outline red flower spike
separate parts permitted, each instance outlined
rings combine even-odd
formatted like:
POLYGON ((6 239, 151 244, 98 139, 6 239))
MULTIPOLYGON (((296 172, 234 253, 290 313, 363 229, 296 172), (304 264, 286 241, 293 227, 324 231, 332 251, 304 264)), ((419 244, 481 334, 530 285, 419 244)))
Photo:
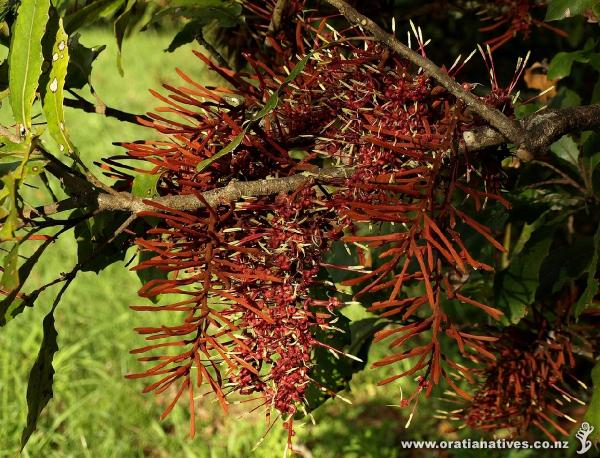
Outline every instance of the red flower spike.
MULTIPOLYGON (((409 63, 369 40, 362 43, 333 39, 325 20, 298 20, 291 42, 285 40, 268 67, 258 55, 246 55, 252 73, 242 74, 216 66, 204 56, 198 56, 231 84, 231 88, 208 88, 177 72, 189 87, 165 86, 170 95, 155 95, 168 106, 143 122, 167 139, 127 144, 129 165, 118 170, 119 158, 106 163, 130 184, 130 171, 150 169, 149 174, 159 175, 158 192, 162 195, 197 195, 219 188, 233 180, 246 181, 286 176, 332 163, 353 168, 347 177, 328 182, 338 191, 331 195, 314 181, 291 193, 245 199, 184 212, 146 200, 155 210, 143 212, 158 222, 135 242, 152 255, 135 269, 153 268, 167 275, 150 281, 139 290, 142 298, 174 293, 185 297, 169 305, 139 305, 133 309, 177 312, 180 323, 137 329, 150 343, 133 351, 152 367, 130 378, 152 377, 145 391, 174 393, 165 415, 183 398, 192 410, 199 393, 208 388, 226 410, 229 394, 249 395, 269 417, 273 407, 286 422, 290 442, 293 435, 292 417, 306 402, 303 395, 311 382, 313 350, 320 346, 339 352, 314 338, 316 329, 335 331, 336 311, 343 303, 311 298, 319 270, 326 264, 324 257, 333 242, 341 238, 380 256, 375 267, 338 266, 358 274, 343 283, 360 288, 356 296, 384 290, 386 299, 372 304, 371 310, 399 321, 398 327, 379 332, 376 340, 389 339, 390 352, 376 367, 411 359, 412 367, 380 383, 418 374, 420 384, 407 403, 415 409, 421 392, 428 396, 442 382, 467 399, 468 395, 448 374, 450 370, 473 382, 471 371, 446 357, 448 341, 458 346, 464 357, 474 361, 491 353, 484 347, 494 342, 451 321, 443 307, 475 307, 497 319, 501 312, 461 293, 455 275, 468 276, 473 269, 492 269, 470 256, 456 227, 468 226, 501 251, 492 231, 453 205, 468 194, 480 209, 485 200, 504 202, 498 191, 498 172, 481 164, 481 180, 469 181, 470 161, 454 149, 465 131, 479 124, 449 92, 436 90, 434 82, 409 63), (294 46, 312 53, 302 72, 289 84, 281 85, 302 56, 295 57, 294 46), (244 139, 234 151, 198 170, 198 166, 230 144, 245 127, 244 139), (277 89, 279 103, 262 119, 250 122, 277 89), (308 153, 300 160, 287 152, 300 147, 308 153), (358 231, 362 222, 375 226, 367 236, 358 231), (407 298, 408 288, 423 292, 407 298), (144 162, 143 167, 131 166, 134 161, 144 162), (388 231, 376 231, 385 222, 388 231)), ((246 4, 267 29, 274 0, 260 5, 246 4)), ((361 36, 355 29, 345 31, 346 36, 361 36)), ((290 2, 296 9, 303 2, 290 2)))

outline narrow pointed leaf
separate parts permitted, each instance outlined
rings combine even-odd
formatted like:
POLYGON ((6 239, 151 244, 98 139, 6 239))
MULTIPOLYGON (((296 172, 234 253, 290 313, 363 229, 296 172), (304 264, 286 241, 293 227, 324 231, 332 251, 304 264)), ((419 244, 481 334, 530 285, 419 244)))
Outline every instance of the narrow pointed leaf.
POLYGON ((73 146, 69 138, 65 127, 64 110, 63 104, 64 98, 64 89, 69 59, 68 36, 65 31, 61 19, 58 28, 54 45, 52 51, 52 65, 45 93, 43 107, 48 125, 48 129, 50 134, 57 143, 61 151, 68 153, 73 152, 73 146))
POLYGON ((57 339, 58 335, 55 328, 54 311, 54 307, 43 320, 43 338, 37 358, 30 372, 27 393, 27 400, 28 408, 27 423, 22 433, 21 442, 21 449, 26 445, 31 435, 35 430, 39 416, 49 401, 53 396, 53 386, 54 369, 52 364, 54 355, 58 350, 57 339))
POLYGON ((237 148, 242 142, 246 133, 246 129, 238 135, 227 145, 213 156, 202 161, 198 164, 197 169, 198 171, 202 171, 212 163, 222 157, 236 150, 237 148))
POLYGON ((31 129, 31 113, 39 78, 41 74, 43 58, 42 53, 42 40, 48 19, 50 0, 23 0, 18 11, 18 15, 13 28, 9 57, 9 68, 10 102, 15 120, 28 131, 31 129))

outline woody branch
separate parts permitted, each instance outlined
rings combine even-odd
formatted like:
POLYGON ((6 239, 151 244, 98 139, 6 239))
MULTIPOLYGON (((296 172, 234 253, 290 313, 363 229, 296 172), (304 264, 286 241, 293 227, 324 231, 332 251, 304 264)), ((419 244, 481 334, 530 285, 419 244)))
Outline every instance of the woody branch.
MULTIPOLYGON (((24 212, 24 216, 29 219, 48 215, 70 209, 92 206, 101 211, 122 211, 134 214, 156 209, 153 203, 176 210, 189 211, 204 207, 204 202, 195 195, 164 196, 152 199, 146 199, 124 192, 107 193, 100 190, 93 191, 91 184, 82 177, 69 174, 69 169, 54 160, 47 165, 48 170, 60 179, 78 198, 72 197, 64 201, 24 212)), ((555 110, 546 110, 533 114, 522 120, 519 124, 524 133, 523 143, 530 145, 537 151, 544 151, 551 144, 565 134, 588 130, 600 130, 600 104, 555 110)), ((284 177, 278 177, 252 181, 232 181, 228 185, 205 192, 201 195, 205 202, 212 206, 236 201, 244 197, 255 197, 290 192, 304 185, 310 181, 325 183, 335 181, 348 176, 352 169, 347 167, 327 167, 284 177)), ((464 133, 462 142, 458 148, 459 152, 474 152, 496 147, 511 142, 494 128, 485 126, 464 133)))

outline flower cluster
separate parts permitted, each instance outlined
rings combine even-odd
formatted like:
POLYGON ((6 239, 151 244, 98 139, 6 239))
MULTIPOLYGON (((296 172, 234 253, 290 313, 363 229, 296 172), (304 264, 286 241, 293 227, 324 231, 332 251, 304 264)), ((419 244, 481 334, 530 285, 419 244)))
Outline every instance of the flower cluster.
POLYGON ((565 436, 570 434, 565 428, 565 421, 576 423, 565 411, 575 404, 584 404, 572 392, 568 384, 577 381, 570 373, 575 365, 570 336, 559 330, 549 329, 546 323, 533 335, 515 327, 507 328, 492 348, 497 355, 497 360, 490 362, 482 372, 482 383, 467 408, 452 413, 471 428, 487 431, 507 430, 513 434, 522 435, 532 426, 540 430, 553 442, 557 440, 551 429, 565 436))
MULTIPOLYGON (((331 244, 338 240, 357 249, 359 261, 372 252, 374 266, 339 265, 334 267, 356 273, 345 281, 358 298, 374 295, 380 297, 370 302, 370 310, 398 323, 378 333, 376 340, 389 339, 390 355, 374 365, 381 366, 411 359, 412 367, 381 383, 419 373, 419 391, 428 394, 443 381, 464 398, 471 399, 454 378, 455 372, 471 380, 470 369, 446 355, 449 346, 456 346, 467 360, 494 359, 485 346, 496 339, 467 330, 447 311, 468 306, 497 321, 503 313, 467 295, 461 287, 474 271, 490 271, 492 267, 471 257, 464 234, 480 236, 499 251, 505 250, 490 229, 467 214, 481 209, 487 201, 508 205, 500 195, 498 170, 467 150, 462 142, 462 133, 483 123, 465 105, 411 64, 362 36, 355 28, 340 34, 324 20, 298 17, 294 40, 271 48, 280 64, 266 65, 258 55, 245 54, 249 72, 237 72, 217 66, 203 54, 195 54, 226 82, 226 87, 205 87, 178 70, 185 86, 165 85, 169 95, 154 94, 164 105, 142 122, 162 134, 162 140, 126 143, 127 158, 145 163, 145 167, 129 167, 158 177, 158 191, 162 196, 195 195, 199 208, 186 211, 148 200, 155 209, 141 213, 156 225, 135 243, 150 256, 135 269, 152 268, 164 274, 146 283, 139 292, 143 298, 175 293, 183 298, 174 303, 133 307, 141 311, 172 311, 181 317, 177 324, 137 329, 151 344, 132 351, 154 366, 130 377, 158 377, 145 390, 162 393, 170 389, 175 394, 164 415, 187 393, 193 434, 195 405, 200 387, 209 387, 226 410, 229 395, 254 395, 267 410, 277 409, 292 436, 293 415, 307 403, 303 396, 311 379, 312 357, 316 348, 342 353, 315 338, 317 329, 335 333, 336 311, 342 304, 338 299, 316 300, 311 289, 321 283, 317 278, 331 244), (208 202, 206 195, 224 185, 296 175, 309 172, 298 188, 277 194, 208 202), (325 166, 343 171, 326 179, 314 174, 325 166)), ((485 103, 509 110, 509 92, 496 85, 485 103)), ((267 2, 268 10, 254 9, 258 17, 268 18, 276 2, 267 2)), ((420 32, 415 32, 417 49, 424 55, 426 46, 420 32)), ((126 172, 112 172, 131 182, 126 172)))

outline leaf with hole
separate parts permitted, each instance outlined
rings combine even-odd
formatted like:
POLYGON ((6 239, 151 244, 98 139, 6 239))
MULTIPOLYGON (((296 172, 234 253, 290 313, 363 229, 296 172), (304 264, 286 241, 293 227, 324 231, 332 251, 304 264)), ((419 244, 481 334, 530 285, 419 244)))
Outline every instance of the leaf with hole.
POLYGON ((65 124, 64 107, 64 89, 69 61, 69 57, 68 36, 63 27, 62 20, 60 18, 51 55, 51 67, 45 92, 43 103, 43 108, 48 126, 48 131, 59 147, 60 151, 67 154, 72 153, 74 149, 66 130, 65 124))

